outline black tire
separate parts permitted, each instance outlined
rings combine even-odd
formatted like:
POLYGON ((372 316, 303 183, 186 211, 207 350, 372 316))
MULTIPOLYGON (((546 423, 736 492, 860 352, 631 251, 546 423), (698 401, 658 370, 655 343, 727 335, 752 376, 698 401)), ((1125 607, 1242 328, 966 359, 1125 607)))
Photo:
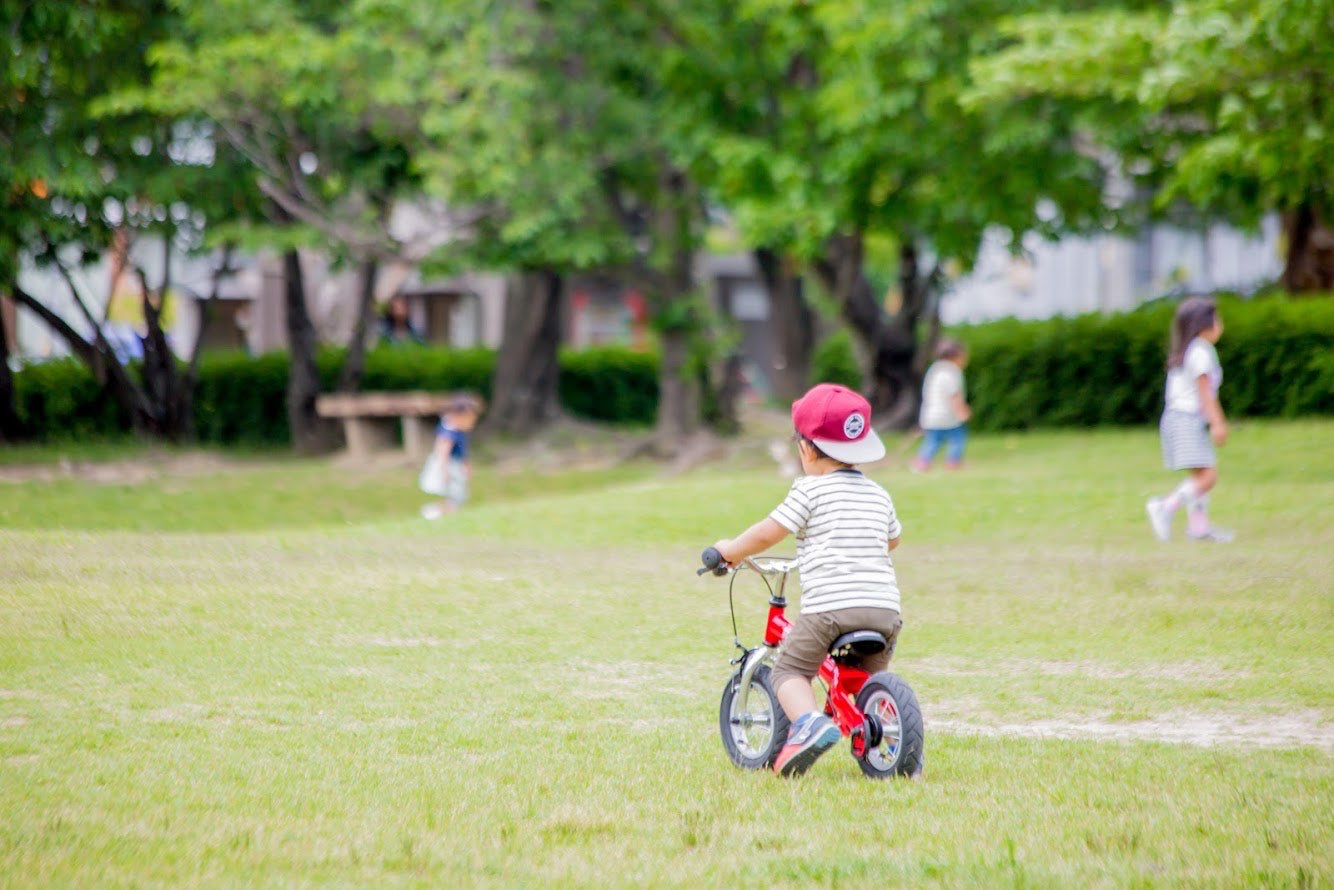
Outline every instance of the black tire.
POLYGON ((886 778, 892 776, 915 776, 922 771, 924 763, 924 723, 915 694, 905 681, 890 672, 880 672, 871 676, 858 694, 856 701, 858 708, 865 714, 872 714, 881 721, 882 741, 857 761, 864 773, 872 778, 886 778))
POLYGON ((734 714, 741 678, 740 667, 729 679, 723 691, 720 706, 720 730, 724 747, 733 763, 738 767, 755 770, 771 767, 787 737, 789 722, 778 701, 770 679, 770 668, 761 665, 753 674, 747 699, 747 715, 734 714))

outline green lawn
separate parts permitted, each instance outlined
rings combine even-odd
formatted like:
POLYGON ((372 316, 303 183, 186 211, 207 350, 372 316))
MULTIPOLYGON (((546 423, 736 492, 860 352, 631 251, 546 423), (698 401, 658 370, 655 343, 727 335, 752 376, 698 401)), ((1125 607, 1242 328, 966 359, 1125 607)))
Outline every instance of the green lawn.
MULTIPOLYGON (((479 468, 474 505, 438 524, 420 520, 413 468, 356 469, 338 462, 112 449, 94 452, 102 470, 63 471, 56 447, 0 459, 0 886, 232 884, 625 885, 1133 885, 1330 886, 1334 870, 1334 422, 1240 423, 1225 451, 1214 514, 1239 535, 1228 547, 1153 540, 1142 501, 1172 485, 1148 429, 976 437, 964 473, 912 476, 895 464, 871 470, 893 495, 906 531, 897 556, 906 620, 895 667, 916 689, 928 720, 926 781, 871 782, 840 746, 798 783, 733 769, 718 740, 717 705, 732 653, 725 582, 693 575, 700 548, 764 515, 787 489, 758 444, 732 463, 674 475, 645 464, 541 474, 479 468)), ((742 639, 756 642, 765 599, 754 579, 738 585, 742 639)))

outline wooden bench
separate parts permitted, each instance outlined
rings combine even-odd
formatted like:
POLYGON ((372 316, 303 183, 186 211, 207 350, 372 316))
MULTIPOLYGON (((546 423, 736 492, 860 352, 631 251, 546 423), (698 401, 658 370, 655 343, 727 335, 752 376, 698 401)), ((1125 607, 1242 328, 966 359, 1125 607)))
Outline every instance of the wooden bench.
POLYGON ((321 417, 342 419, 349 454, 361 457, 394 446, 395 421, 401 426, 402 444, 407 455, 415 459, 424 459, 432 447, 437 419, 451 398, 448 394, 425 392, 369 392, 319 395, 316 401, 316 411, 321 417))

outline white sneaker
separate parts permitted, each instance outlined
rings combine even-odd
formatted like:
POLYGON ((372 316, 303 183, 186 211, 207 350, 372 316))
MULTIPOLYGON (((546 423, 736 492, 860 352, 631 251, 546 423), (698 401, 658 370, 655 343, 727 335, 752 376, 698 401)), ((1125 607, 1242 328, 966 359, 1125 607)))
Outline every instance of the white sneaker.
POLYGON ((431 520, 439 520, 444 514, 444 509, 438 504, 432 503, 424 505, 421 509, 421 514, 424 519, 431 520))
POLYGON ((1165 542, 1169 540, 1171 532, 1172 512, 1167 510, 1160 498, 1151 498, 1146 502, 1145 509, 1154 533, 1159 540, 1165 542))
POLYGON ((1188 537, 1192 540, 1201 541, 1209 541, 1219 543, 1227 543, 1235 540, 1235 532, 1228 530, 1212 527, 1204 532, 1198 534, 1192 533, 1188 533, 1188 537))

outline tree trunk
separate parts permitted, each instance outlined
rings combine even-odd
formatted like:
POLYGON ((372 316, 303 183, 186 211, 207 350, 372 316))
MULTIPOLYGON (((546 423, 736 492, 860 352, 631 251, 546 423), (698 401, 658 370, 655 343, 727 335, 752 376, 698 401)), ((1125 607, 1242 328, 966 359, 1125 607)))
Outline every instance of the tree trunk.
POLYGON ((659 401, 655 435, 655 449, 661 456, 676 456, 685 440, 698 429, 700 417, 700 387, 698 379, 689 369, 690 347, 690 332, 681 328, 674 328, 661 333, 661 362, 659 376, 659 401))
POLYGON ((181 381, 177 372, 176 360, 161 325, 161 316, 170 285, 172 232, 168 229, 163 235, 164 243, 163 279, 156 293, 150 287, 142 268, 134 268, 141 286, 141 303, 146 332, 143 338, 143 358, 141 370, 144 391, 151 414, 151 433, 177 442, 186 438, 188 433, 179 414, 181 381))
POLYGON ((1283 288, 1290 293, 1325 292, 1334 290, 1334 229, 1329 228, 1318 216, 1311 204, 1305 203, 1283 214, 1283 223, 1288 244, 1288 252, 1282 277, 1283 288))
POLYGON ((286 401, 293 446, 298 452, 306 454, 323 452, 333 447, 334 441, 329 427, 315 412, 315 402, 321 388, 315 357, 316 334, 305 303, 304 281, 298 252, 291 248, 283 254, 285 319, 290 358, 290 367, 286 401))
POLYGON ((679 454, 686 439, 699 428, 701 419, 701 382, 695 369, 690 368, 690 347, 697 320, 688 304, 693 284, 693 208, 687 176, 664 162, 660 178, 658 205, 653 216, 654 240, 660 254, 665 260, 663 273, 659 277, 658 300, 661 311, 669 320, 661 335, 661 361, 659 373, 659 404, 655 435, 655 450, 663 457, 674 457, 679 454))
POLYGON ((517 436, 526 436, 560 416, 558 352, 564 328, 565 308, 564 280, 559 273, 549 268, 524 272, 511 278, 506 299, 503 331, 492 389, 492 401, 487 414, 486 428, 517 436))
POLYGON ((21 425, 15 408, 13 378, 9 364, 8 328, 6 324, 5 299, 0 296, 0 442, 16 441, 22 434, 21 425))
POLYGON ((841 314, 861 348, 864 357, 866 395, 873 409, 876 426, 907 429, 914 422, 919 400, 919 381, 914 369, 917 350, 916 328, 921 302, 927 292, 918 275, 916 251, 909 241, 900 251, 900 280, 905 289, 903 307, 893 318, 886 313, 874 293, 863 269, 863 241, 860 233, 832 237, 813 265, 823 284, 838 302, 841 314))
POLYGON ((194 396, 198 381, 199 364, 202 352, 202 346, 208 329, 212 322, 213 309, 219 297, 222 281, 237 271, 231 266, 234 248, 230 242, 223 249, 220 267, 214 271, 210 295, 199 304, 199 323, 177 394, 176 412, 183 429, 192 441, 197 433, 193 414, 194 396))
POLYGON ((714 378, 709 383, 715 408, 713 415, 707 418, 714 429, 721 433, 732 435, 741 431, 740 402, 745 386, 742 356, 739 350, 733 350, 719 362, 713 362, 712 374, 714 378))
POLYGON ((771 307, 770 324, 775 351, 772 376, 774 395, 785 403, 799 398, 811 384, 811 359, 815 341, 815 319, 813 311, 805 298, 802 278, 795 274, 791 260, 768 248, 760 248, 755 251, 756 262, 769 294, 771 307))
POLYGON ((359 390, 364 369, 369 328, 374 314, 374 301, 379 269, 379 263, 372 259, 362 263, 361 288, 356 319, 336 389, 340 392, 353 392, 359 390))

